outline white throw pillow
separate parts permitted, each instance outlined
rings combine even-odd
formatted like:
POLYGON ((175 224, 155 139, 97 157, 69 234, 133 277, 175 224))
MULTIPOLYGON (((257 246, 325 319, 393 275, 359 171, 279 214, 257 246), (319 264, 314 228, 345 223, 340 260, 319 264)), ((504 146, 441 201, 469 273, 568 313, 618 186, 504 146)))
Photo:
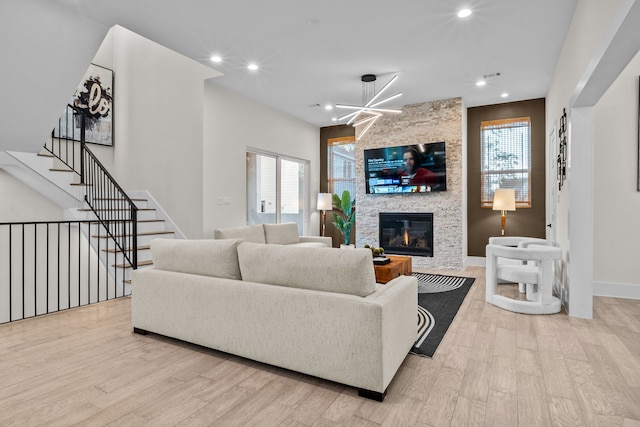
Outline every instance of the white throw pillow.
POLYGON ((154 269, 233 279, 240 280, 241 276, 238 261, 237 248, 241 241, 236 239, 218 240, 193 240, 155 239, 151 242, 151 252, 154 269))
POLYGON ((298 228, 296 223, 286 223, 282 224, 263 224, 264 228, 265 239, 267 244, 273 244, 286 245, 300 242, 298 228))
POLYGON ((264 229, 262 223, 257 225, 254 225, 213 230, 215 239, 241 239, 246 242, 261 243, 266 243, 264 229))
POLYGON ((243 280, 247 281, 299 288, 354 295, 364 297, 374 292, 376 283, 371 251, 363 248, 346 250, 329 248, 297 247, 278 245, 263 245, 245 242, 238 245, 238 256, 241 273, 243 280))

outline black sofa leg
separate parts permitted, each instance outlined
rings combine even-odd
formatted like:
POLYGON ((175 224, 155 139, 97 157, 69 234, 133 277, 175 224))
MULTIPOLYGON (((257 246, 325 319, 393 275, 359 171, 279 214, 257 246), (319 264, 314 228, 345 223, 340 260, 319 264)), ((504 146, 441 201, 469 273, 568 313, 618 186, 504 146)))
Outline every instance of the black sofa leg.
POLYGON ((147 335, 148 332, 146 330, 134 327, 133 330, 134 333, 143 335, 147 335))
POLYGON ((362 389, 358 389, 358 396, 369 399, 374 400, 381 402, 383 401, 386 395, 386 389, 383 393, 366 390, 362 389))

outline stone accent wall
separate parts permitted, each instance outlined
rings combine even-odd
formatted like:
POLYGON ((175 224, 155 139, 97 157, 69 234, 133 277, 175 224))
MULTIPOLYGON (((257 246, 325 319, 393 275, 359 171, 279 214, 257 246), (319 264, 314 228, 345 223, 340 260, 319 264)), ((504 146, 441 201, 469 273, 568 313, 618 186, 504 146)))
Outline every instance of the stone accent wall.
POLYGON ((462 119, 463 107, 461 97, 437 101, 403 106, 401 114, 385 114, 356 144, 356 205, 356 246, 361 247, 367 244, 379 246, 378 212, 432 212, 434 216, 434 257, 413 257, 413 268, 430 268, 463 269, 463 153, 462 140, 463 126, 462 119), (363 149, 436 142, 446 141, 447 191, 422 194, 401 194, 397 195, 375 194, 365 195, 363 149))

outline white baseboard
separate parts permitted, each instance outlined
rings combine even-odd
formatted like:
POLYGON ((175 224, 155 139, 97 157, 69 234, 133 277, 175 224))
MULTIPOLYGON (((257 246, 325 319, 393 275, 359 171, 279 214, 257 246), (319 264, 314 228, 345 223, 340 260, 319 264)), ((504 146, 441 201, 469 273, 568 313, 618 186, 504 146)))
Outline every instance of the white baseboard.
MULTIPOLYGON (((620 298, 631 299, 640 299, 640 284, 621 283, 594 281, 593 286, 593 296, 600 296, 620 298)), ((486 257, 467 256, 464 260, 464 266, 479 266, 486 267, 486 257)))
POLYGON ((601 296, 621 298, 632 299, 640 299, 640 284, 620 283, 594 281, 593 286, 593 296, 601 296))
POLYGON ((478 266, 485 267, 486 265, 486 258, 484 257, 470 256, 465 257, 465 258, 463 263, 465 267, 470 266, 478 266))

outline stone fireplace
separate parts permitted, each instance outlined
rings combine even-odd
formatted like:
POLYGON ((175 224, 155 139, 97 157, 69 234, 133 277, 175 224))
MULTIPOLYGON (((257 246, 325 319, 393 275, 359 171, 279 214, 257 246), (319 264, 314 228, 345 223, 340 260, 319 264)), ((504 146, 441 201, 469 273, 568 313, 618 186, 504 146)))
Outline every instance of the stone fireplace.
MULTIPOLYGON (((356 141, 356 198, 357 204, 356 225, 356 247, 362 247, 366 244, 373 245, 382 245, 387 253, 400 253, 411 256, 414 270, 431 268, 446 269, 463 269, 464 212, 463 163, 463 149, 464 107, 461 98, 453 98, 444 100, 402 106, 402 114, 384 115, 372 126, 364 136, 356 141), (447 181, 446 191, 426 193, 377 194, 367 194, 365 185, 364 154, 365 149, 397 146, 438 141, 446 141, 446 159, 447 181), (384 241, 385 235, 380 228, 379 213, 418 213, 427 212, 432 213, 430 254, 412 254, 399 251, 409 249, 401 245, 393 249, 384 241)), ((422 241, 415 241, 414 246, 423 246, 422 241)))
POLYGON ((433 213, 393 213, 379 212, 379 245, 385 249, 385 253, 390 254, 424 256, 433 257, 433 213))

